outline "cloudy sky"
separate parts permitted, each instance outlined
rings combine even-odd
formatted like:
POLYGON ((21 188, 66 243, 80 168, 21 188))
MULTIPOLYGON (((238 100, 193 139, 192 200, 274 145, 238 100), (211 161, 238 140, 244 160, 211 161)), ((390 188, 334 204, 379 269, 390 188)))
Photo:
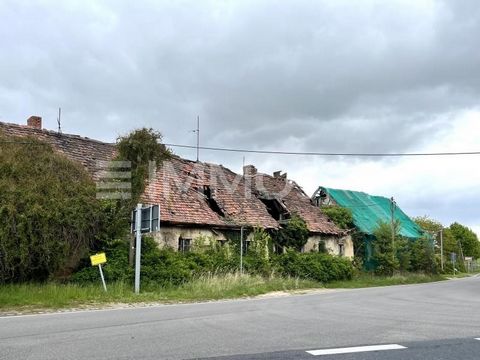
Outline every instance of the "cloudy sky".
MULTIPOLYGON (((45 128, 56 129, 57 107, 62 106, 63 131, 108 141, 135 128, 149 126, 161 131, 167 143, 195 145, 196 116, 201 115, 201 145, 262 150, 374 153, 413 152, 480 151, 480 7, 476 0, 434 1, 223 1, 16 1, 1 0, 0 8, 0 121, 22 123, 32 114, 43 116, 45 128)), ((320 185, 363 191, 396 198, 399 205, 411 216, 427 214, 447 225, 456 220, 480 232, 480 156, 421 158, 357 158, 259 155, 203 151, 200 159, 226 165, 236 171, 241 171, 243 156, 263 173, 283 169, 310 194, 320 185)), ((195 151, 175 149, 176 153, 194 159, 195 151)))

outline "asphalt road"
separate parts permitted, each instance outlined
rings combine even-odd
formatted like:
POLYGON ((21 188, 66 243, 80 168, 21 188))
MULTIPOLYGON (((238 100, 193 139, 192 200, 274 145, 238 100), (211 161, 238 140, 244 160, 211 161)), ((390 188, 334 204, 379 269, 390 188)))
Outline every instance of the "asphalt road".
POLYGON ((480 359, 480 341, 474 339, 480 336, 480 277, 445 282, 417 285, 351 290, 275 298, 181 305, 170 305, 142 308, 12 317, 0 317, 0 359, 184 359, 222 357, 233 359, 387 359, 480 359), (358 353, 314 356, 306 351, 351 347, 380 345, 394 344, 402 349, 358 353))

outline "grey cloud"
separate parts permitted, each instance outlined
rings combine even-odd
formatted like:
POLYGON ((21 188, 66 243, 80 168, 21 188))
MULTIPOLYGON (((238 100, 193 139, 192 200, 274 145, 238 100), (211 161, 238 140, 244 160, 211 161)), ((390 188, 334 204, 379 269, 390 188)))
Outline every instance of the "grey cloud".
POLYGON ((0 33, 7 40, 2 46, 0 84, 2 117, 8 120, 22 119, 33 112, 47 115, 50 126, 54 123, 57 106, 63 106, 65 129, 108 140, 131 128, 147 125, 160 129, 170 141, 184 143, 193 140, 188 134, 197 113, 202 116, 202 137, 208 145, 234 145, 256 148, 281 148, 285 138, 302 139, 299 150, 338 151, 398 151, 415 148, 431 135, 433 121, 440 114, 474 105, 478 96, 478 46, 473 46, 480 35, 478 11, 472 2, 439 3, 431 9, 421 10, 401 2, 365 2, 359 6, 348 2, 242 3, 166 3, 146 2, 130 5, 125 2, 112 1, 105 3, 66 2, 62 4, 7 2, 0 9, 3 18, 0 33), (356 120, 362 124, 359 128, 351 127, 356 120))
POLYGON ((427 127, 438 114, 476 105, 480 84, 477 68, 480 56, 476 41, 480 34, 480 15, 473 2, 436 2, 434 7, 425 9, 404 3, 366 1, 360 5, 347 2, 243 3, 163 3, 147 2, 132 5, 114 1, 105 3, 68 2, 60 6, 43 2, 36 5, 12 2, 4 4, 0 9, 5 20, 0 27, 1 37, 10 39, 2 46, 1 93, 17 94, 18 102, 7 97, 0 102, 3 118, 14 120, 29 113, 43 111, 50 114, 59 105, 64 107, 66 125, 75 131, 105 139, 115 133, 146 124, 161 129, 171 141, 186 142, 196 114, 202 115, 203 135, 210 145, 228 145, 235 141, 248 147, 265 148, 280 146, 282 136, 305 138, 304 150, 321 150, 355 151, 400 150, 415 148, 425 135, 422 131, 412 131, 412 122, 427 127), (348 130, 352 120, 364 121, 363 130, 377 141, 359 144, 357 131, 348 130), (321 147, 313 135, 339 128, 342 132, 321 147), (384 141, 392 128, 398 141, 384 141), (388 127, 377 123, 388 121, 388 127))

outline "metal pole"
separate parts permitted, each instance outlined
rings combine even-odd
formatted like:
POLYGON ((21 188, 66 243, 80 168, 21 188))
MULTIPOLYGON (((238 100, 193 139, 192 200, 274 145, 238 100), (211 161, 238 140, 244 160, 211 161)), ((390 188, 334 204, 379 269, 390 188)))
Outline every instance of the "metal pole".
POLYGON ((443 273, 444 267, 443 250, 443 229, 441 229, 440 232, 440 239, 441 255, 441 269, 443 273))
POLYGON ((243 226, 241 226, 240 243, 240 274, 243 275, 243 230, 243 226))
POLYGON ((107 292, 107 289, 103 273, 101 264, 98 265, 101 278, 103 286, 105 292, 107 292))
POLYGON ((139 295, 140 289, 140 276, 141 244, 141 230, 142 208, 142 204, 137 204, 136 217, 136 238, 135 261, 135 293, 139 295))
POLYGON ((200 125, 199 116, 197 116, 197 129, 196 133, 197 137, 197 162, 199 162, 199 154, 200 138, 200 125))
POLYGON ((395 202, 393 197, 391 197, 391 229, 392 235, 391 233, 392 239, 392 255, 393 261, 395 258, 395 231, 394 216, 395 206, 395 202))

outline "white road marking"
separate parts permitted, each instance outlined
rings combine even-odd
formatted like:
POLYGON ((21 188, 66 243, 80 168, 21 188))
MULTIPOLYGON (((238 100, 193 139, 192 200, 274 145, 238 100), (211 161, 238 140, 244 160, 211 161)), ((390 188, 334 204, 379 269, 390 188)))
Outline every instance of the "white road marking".
POLYGON ((390 344, 388 345, 378 345, 368 346, 356 347, 342 348, 330 349, 318 350, 306 351, 310 354, 316 356, 330 355, 343 354, 353 353, 368 352, 378 351, 395 350, 407 349, 406 347, 396 344, 390 344))

